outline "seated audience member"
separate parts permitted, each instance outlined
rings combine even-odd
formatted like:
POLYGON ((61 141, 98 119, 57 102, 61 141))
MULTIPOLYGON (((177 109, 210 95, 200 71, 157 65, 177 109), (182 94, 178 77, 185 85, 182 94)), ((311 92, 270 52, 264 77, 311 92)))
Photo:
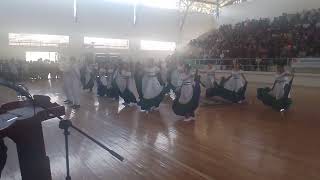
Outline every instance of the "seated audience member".
MULTIPOLYGON (((251 58, 260 57, 264 59, 266 58, 293 57, 312 57, 319 56, 320 50, 318 45, 320 42, 320 21, 320 9, 313 9, 315 10, 306 11, 302 13, 290 14, 284 14, 279 17, 276 17, 272 20, 267 18, 248 20, 232 25, 223 25, 217 30, 210 32, 207 38, 195 39, 190 41, 189 45, 191 50, 196 49, 202 53, 197 54, 192 53, 193 59, 205 57, 233 58, 251 58)), ((225 64, 222 64, 222 69, 225 69, 225 64)), ((260 67, 264 70, 268 70, 263 66, 260 67)), ((249 66, 244 70, 250 70, 249 66)))

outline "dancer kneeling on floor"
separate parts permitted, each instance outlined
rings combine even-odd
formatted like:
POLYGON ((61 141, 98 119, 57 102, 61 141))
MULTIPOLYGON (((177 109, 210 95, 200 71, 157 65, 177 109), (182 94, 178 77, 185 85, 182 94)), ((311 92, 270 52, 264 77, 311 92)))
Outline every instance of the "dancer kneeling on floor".
POLYGON ((194 113, 197 108, 199 104, 200 95, 201 91, 200 84, 200 76, 198 76, 198 72, 197 71, 195 75, 192 74, 190 65, 185 65, 182 74, 181 72, 182 85, 178 91, 177 92, 177 96, 173 103, 173 104, 172 108, 175 114, 185 117, 185 121, 194 120, 195 114, 196 113, 194 113))
POLYGON ((290 73, 285 71, 283 65, 278 65, 277 68, 277 73, 275 79, 275 81, 272 88, 267 87, 265 88, 261 88, 257 89, 257 98, 262 101, 265 105, 271 106, 274 109, 280 111, 287 110, 290 106, 292 103, 292 101, 290 97, 290 92, 294 76, 294 74, 290 74, 290 73), (288 76, 292 77, 290 81, 288 77, 288 76))
POLYGON ((107 68, 103 67, 99 69, 99 76, 97 78, 97 94, 102 97, 106 95, 107 88, 108 84, 107 72, 107 68))
POLYGON ((209 63, 207 66, 207 68, 203 70, 199 70, 200 73, 204 73, 205 75, 205 83, 204 83, 206 88, 208 89, 213 88, 216 86, 215 68, 212 64, 209 63))
POLYGON ((129 105, 132 103, 137 103, 136 96, 136 89, 135 84, 133 79, 132 74, 127 63, 121 63, 119 67, 116 75, 116 79, 115 79, 117 87, 119 94, 120 97, 124 99, 124 105, 129 105))
POLYGON ((137 90, 139 97, 139 99, 142 99, 143 95, 142 90, 142 81, 144 74, 144 67, 142 63, 140 62, 136 62, 135 66, 134 70, 135 68, 134 75, 134 79, 136 84, 137 90))
POLYGON ((226 100, 230 101, 234 103, 242 103, 245 99, 245 94, 247 85, 247 81, 245 77, 241 71, 240 70, 240 65, 238 62, 234 62, 233 69, 230 76, 227 78, 222 78, 220 82, 220 84, 216 83, 215 82, 215 87, 211 88, 208 88, 206 92, 206 97, 212 97, 216 96, 221 97, 226 100))
POLYGON ((94 69, 93 65, 91 65, 86 62, 84 66, 80 69, 81 77, 81 81, 83 88, 83 90, 88 90, 88 88, 90 92, 92 92, 94 85, 95 76, 94 69))
POLYGON ((160 72, 160 68, 156 66, 153 59, 148 59, 148 64, 144 70, 144 74, 142 80, 142 96, 140 99, 139 105, 141 108, 141 110, 148 111, 150 111, 154 109, 154 108, 158 108, 164 96, 164 89, 162 85, 160 84, 158 76, 160 72))
POLYGON ((108 66, 103 67, 105 68, 100 68, 99 72, 99 76, 97 79, 97 86, 98 84, 97 92, 99 96, 106 96, 110 98, 117 98, 118 94, 116 91, 117 91, 117 89, 113 87, 112 81, 113 83, 113 77, 114 69, 108 66))
POLYGON ((168 84, 166 88, 166 92, 169 92, 171 89, 174 93, 181 85, 182 81, 181 82, 180 72, 183 71, 183 66, 179 63, 181 62, 174 61, 172 62, 171 62, 170 66, 169 70, 170 69, 167 75, 168 75, 168 84))

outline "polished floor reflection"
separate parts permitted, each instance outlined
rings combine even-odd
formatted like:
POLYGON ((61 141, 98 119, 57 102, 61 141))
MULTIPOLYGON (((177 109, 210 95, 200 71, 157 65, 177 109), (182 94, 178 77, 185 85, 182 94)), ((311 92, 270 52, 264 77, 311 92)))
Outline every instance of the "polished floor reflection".
MULTIPOLYGON (((101 98, 92 93, 82 92, 82 98, 81 109, 76 111, 67 108, 67 117, 72 119, 74 124, 126 158, 124 162, 119 162, 102 149, 75 131, 71 131, 70 142, 71 164, 71 175, 74 180, 156 180, 248 180, 309 180, 320 179, 320 130, 319 112, 320 93, 319 89, 315 88, 294 87, 292 94, 294 103, 292 107, 288 112, 282 113, 275 112, 271 109, 262 105, 255 97, 255 88, 260 85, 250 84, 248 91, 248 103, 240 105, 205 105, 198 108, 195 122, 184 122, 172 112, 169 97, 161 106, 159 112, 154 112, 147 114, 139 111, 138 107, 123 107, 117 102, 105 98, 101 98)), ((47 154, 50 158, 52 175, 54 180, 64 179, 65 175, 64 141, 62 131, 58 127, 58 119, 52 119, 43 123, 47 154)), ((51 96, 52 100, 61 104, 64 99, 61 89, 61 83, 56 81, 51 82, 44 81, 27 84, 33 94, 45 94, 51 96)), ((15 146, 10 140, 6 139, 9 150, 8 162, 3 173, 3 180, 21 179, 15 146)), ((1 93, 0 103, 8 100, 15 94, 2 88, 1 93)))

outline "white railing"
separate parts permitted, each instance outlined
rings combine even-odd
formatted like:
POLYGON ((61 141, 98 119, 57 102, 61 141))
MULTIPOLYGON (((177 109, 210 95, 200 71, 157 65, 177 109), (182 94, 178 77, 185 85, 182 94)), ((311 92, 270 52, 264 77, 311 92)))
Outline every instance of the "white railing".
POLYGON ((282 64, 289 67, 295 68, 296 72, 303 73, 311 73, 320 74, 320 58, 235 58, 215 58, 211 59, 191 59, 185 60, 195 66, 202 66, 210 63, 214 65, 217 70, 231 70, 233 65, 233 61, 238 61, 240 64, 242 70, 247 71, 270 72, 276 72, 276 64, 282 64))

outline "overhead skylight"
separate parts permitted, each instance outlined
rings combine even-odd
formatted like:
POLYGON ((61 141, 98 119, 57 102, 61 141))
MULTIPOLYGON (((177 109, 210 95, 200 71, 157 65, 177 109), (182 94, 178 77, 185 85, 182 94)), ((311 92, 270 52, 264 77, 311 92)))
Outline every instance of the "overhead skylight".
POLYGON ((133 4, 148 6, 160 8, 171 9, 178 9, 178 6, 179 0, 104 0, 106 1, 119 3, 123 3, 130 4, 135 5, 133 4))
POLYGON ((174 51, 176 47, 176 43, 174 42, 169 42, 157 41, 141 40, 140 45, 142 50, 148 50, 165 51, 174 51))
POLYGON ((114 39, 106 38, 88 37, 84 37, 84 43, 85 47, 102 48, 120 49, 128 49, 129 47, 129 40, 125 39, 114 39))
POLYGON ((54 35, 40 34, 23 34, 13 33, 9 33, 8 35, 9 41, 9 45, 12 46, 54 46, 52 47, 67 46, 69 43, 69 36, 54 35))
POLYGON ((57 61, 58 57, 58 53, 56 52, 39 52, 27 51, 26 54, 26 61, 39 61, 37 60, 42 59, 44 61, 48 60, 49 61, 53 61, 53 62, 57 61))

